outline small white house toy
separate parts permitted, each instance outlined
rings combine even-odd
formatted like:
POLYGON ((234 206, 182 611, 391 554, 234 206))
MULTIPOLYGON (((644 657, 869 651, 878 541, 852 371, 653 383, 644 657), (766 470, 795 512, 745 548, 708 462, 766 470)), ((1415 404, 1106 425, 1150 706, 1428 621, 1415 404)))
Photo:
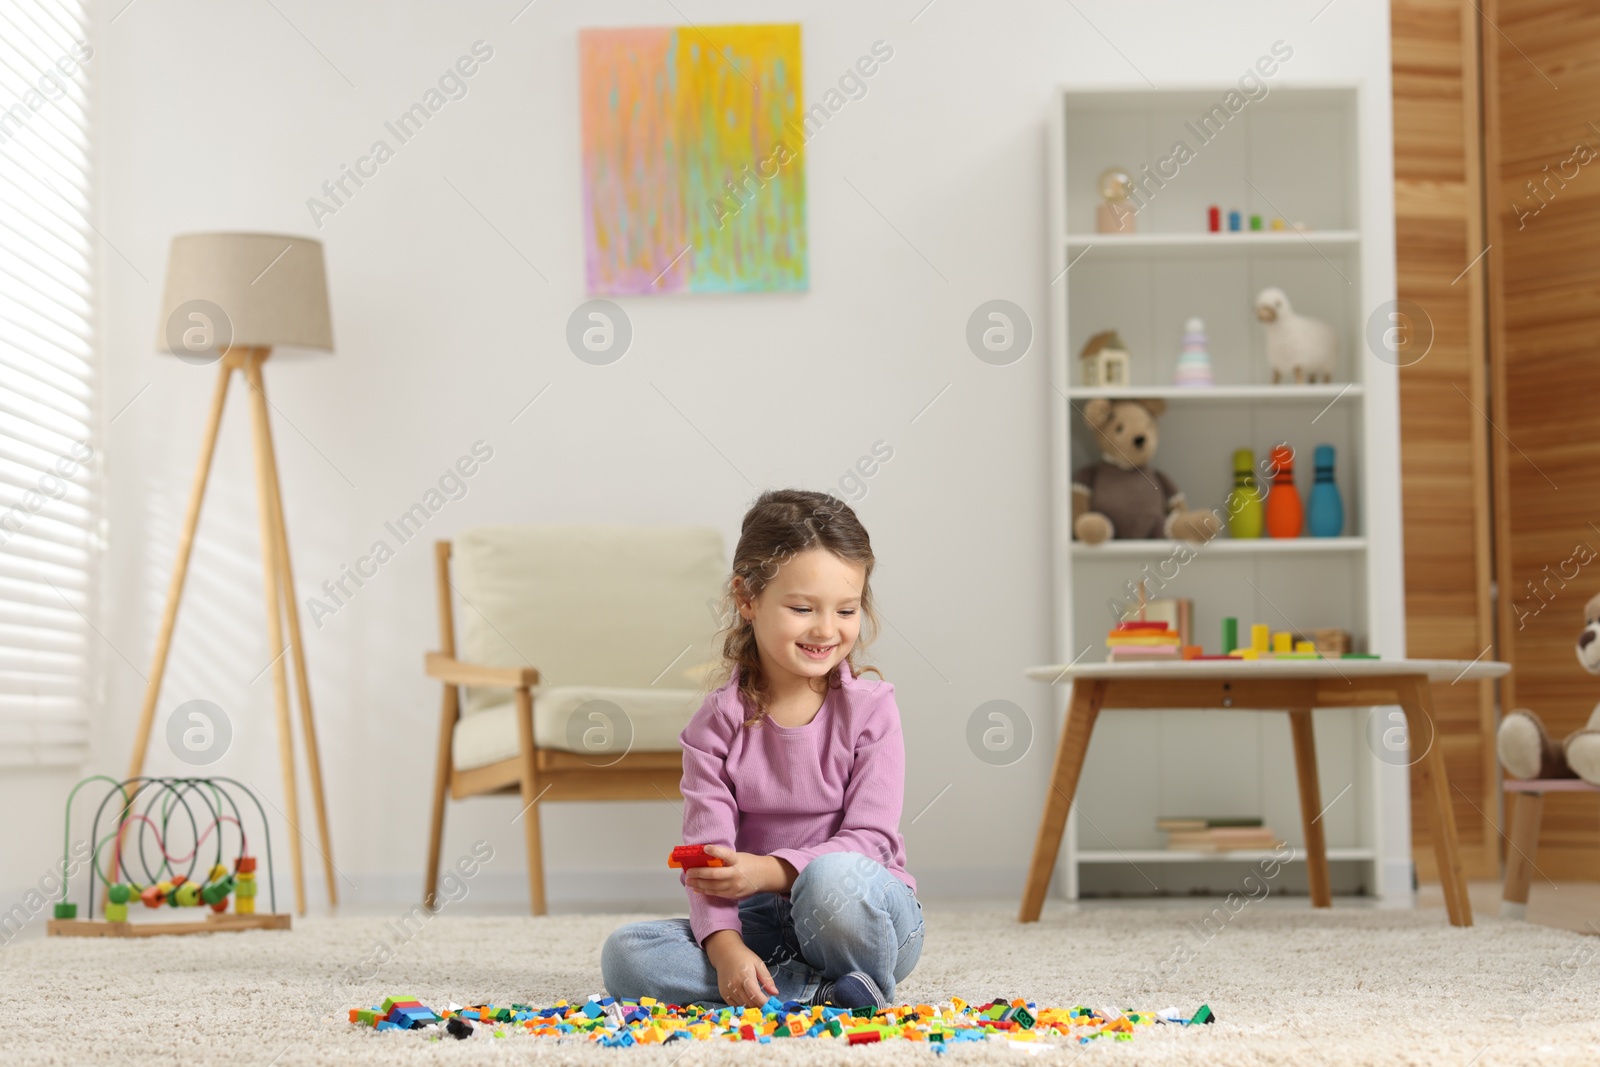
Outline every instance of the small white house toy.
POLYGON ((1129 386, 1129 354, 1115 330, 1106 330, 1092 336, 1081 351, 1082 381, 1084 386, 1121 388, 1129 386))
POLYGON ((1328 323, 1294 312, 1285 293, 1279 288, 1271 287, 1261 291, 1253 303, 1257 318, 1264 325, 1267 355, 1274 385, 1289 377, 1295 383, 1330 382, 1338 359, 1338 335, 1328 323))

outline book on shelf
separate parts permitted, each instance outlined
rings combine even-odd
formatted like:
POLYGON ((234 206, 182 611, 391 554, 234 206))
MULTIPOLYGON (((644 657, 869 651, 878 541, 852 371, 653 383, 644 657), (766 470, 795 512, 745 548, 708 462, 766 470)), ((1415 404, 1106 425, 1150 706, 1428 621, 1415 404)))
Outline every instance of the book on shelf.
POLYGON ((1190 831, 1221 827, 1234 828, 1258 828, 1264 826, 1264 820, 1258 816, 1164 816, 1157 819, 1156 828, 1161 831, 1190 831))
POLYGON ((1265 850, 1274 848, 1280 842, 1278 837, 1268 826, 1252 827, 1214 827, 1200 830, 1168 832, 1167 848, 1176 851, 1202 851, 1265 850))

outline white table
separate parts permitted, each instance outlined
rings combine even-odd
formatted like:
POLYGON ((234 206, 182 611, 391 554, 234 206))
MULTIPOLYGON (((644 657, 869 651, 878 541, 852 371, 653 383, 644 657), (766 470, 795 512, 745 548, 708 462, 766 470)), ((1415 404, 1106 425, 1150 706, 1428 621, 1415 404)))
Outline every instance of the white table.
POLYGON ((1025 672, 1030 679, 1072 688, 1019 917, 1024 923, 1038 920, 1095 722, 1102 708, 1135 709, 1219 708, 1286 712, 1290 719, 1303 823, 1312 906, 1331 907, 1331 889, 1323 831, 1312 721, 1312 708, 1399 705, 1406 715, 1413 746, 1426 739, 1426 752, 1414 763, 1430 825, 1450 924, 1469 927, 1472 921, 1441 746, 1435 744, 1430 684, 1498 678, 1510 672, 1509 664, 1486 661, 1362 659, 1319 659, 1311 660, 1197 660, 1162 663, 1103 663, 1039 666, 1025 672))

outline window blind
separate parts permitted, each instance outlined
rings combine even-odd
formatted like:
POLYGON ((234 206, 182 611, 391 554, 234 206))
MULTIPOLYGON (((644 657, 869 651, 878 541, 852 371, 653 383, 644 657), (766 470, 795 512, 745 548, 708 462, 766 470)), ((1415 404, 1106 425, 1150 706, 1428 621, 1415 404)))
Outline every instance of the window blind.
POLYGON ((89 76, 93 61, 86 0, 0 0, 0 766, 76 764, 86 757, 91 669, 98 639, 91 623, 100 502, 97 458, 93 431, 96 394, 92 340, 95 248, 91 212, 89 76))

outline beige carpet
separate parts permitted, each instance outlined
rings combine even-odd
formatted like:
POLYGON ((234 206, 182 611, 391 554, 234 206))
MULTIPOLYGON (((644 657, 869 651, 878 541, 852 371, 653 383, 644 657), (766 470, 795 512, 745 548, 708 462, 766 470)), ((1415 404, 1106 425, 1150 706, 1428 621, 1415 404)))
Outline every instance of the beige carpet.
MULTIPOLYGON (((1439 913, 1350 907, 1315 915, 1300 901, 1268 901, 1202 927, 1208 904, 1050 909, 1040 924, 1020 927, 1008 912, 928 908, 929 931, 923 961, 896 998, 912 1001, 1023 995, 1045 1004, 1158 1008, 1209 1003, 1221 1021, 1205 1028, 1143 1030, 1131 1044, 1052 1049, 1037 1058, 1055 1063, 1284 1065, 1411 1064, 1421 1065, 1594 1064, 1600 1061, 1600 939, 1485 917, 1471 930, 1448 929, 1439 913)), ((623 1064, 810 1062, 926 1063, 936 1057, 925 1045, 901 1044, 852 1049, 817 1040, 756 1047, 715 1044, 620 1050, 554 1044, 525 1036, 431 1043, 414 1034, 375 1034, 345 1022, 346 1009, 395 993, 415 994, 428 1003, 485 998, 542 1004, 599 990, 598 950, 608 931, 631 917, 471 918, 440 915, 403 939, 389 919, 307 919, 293 931, 138 940, 27 939, 0 950, 0 983, 9 1009, 0 1037, 0 1063, 259 1067, 343 1063, 623 1064)), ((945 1059, 1019 1060, 1019 1049, 975 1045, 956 1048, 945 1059)))

